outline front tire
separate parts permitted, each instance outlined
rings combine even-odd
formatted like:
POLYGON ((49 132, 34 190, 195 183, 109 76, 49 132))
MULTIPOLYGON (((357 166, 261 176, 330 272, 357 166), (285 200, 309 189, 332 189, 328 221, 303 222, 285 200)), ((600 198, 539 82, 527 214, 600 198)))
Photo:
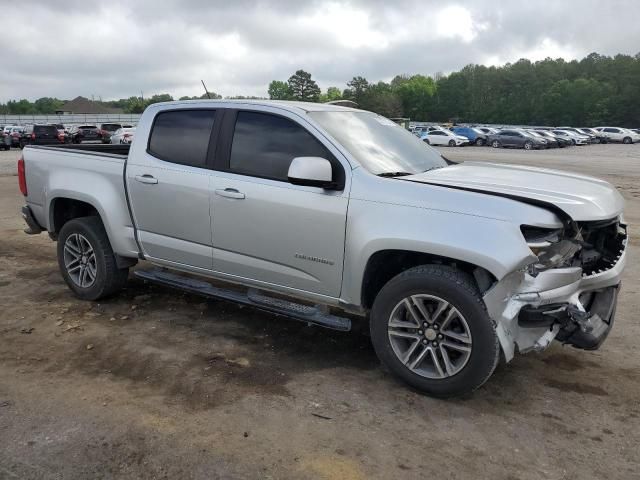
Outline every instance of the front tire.
POLYGON ((632 141, 631 137, 625 137, 624 136, 622 144, 623 143, 624 144, 631 144, 632 142, 632 141))
POLYGON ((478 138, 475 143, 478 146, 483 146, 485 143, 483 139, 482 138, 478 138))
POLYGON ((450 140, 448 143, 449 148, 450 147, 454 147, 456 146, 456 142, 454 140, 450 140))
POLYGON ((494 323, 488 315, 482 299, 472 278, 467 274, 451 267, 439 265, 425 265, 412 268, 396 276, 385 285, 376 297, 371 311, 370 324, 372 342, 379 359, 391 372, 410 385, 430 395, 441 397, 448 397, 467 394, 483 385, 493 373, 500 356, 500 349, 494 323))
POLYGON ((532 150, 533 148, 533 144, 530 142, 525 142, 524 145, 524 149, 527 150, 532 150))
POLYGON ((102 222, 98 217, 92 216, 73 219, 64 224, 59 233, 57 248, 58 263, 63 278, 75 295, 84 300, 97 300, 113 294, 119 290, 125 285, 128 275, 128 268, 118 268, 114 254, 102 222))
POLYGON ((498 140, 494 140, 493 142, 492 140, 491 146, 494 148, 500 148, 500 146, 501 146, 499 141, 498 140))

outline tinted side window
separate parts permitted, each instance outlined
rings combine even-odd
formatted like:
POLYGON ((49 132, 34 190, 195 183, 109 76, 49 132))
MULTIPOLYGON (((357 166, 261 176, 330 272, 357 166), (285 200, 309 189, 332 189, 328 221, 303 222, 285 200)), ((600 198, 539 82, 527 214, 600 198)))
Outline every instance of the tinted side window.
POLYGON ((199 167, 205 167, 210 136, 214 121, 215 110, 178 110, 159 113, 156 117, 152 129, 148 149, 151 154, 160 159, 171 162, 199 167))
POLYGON ((322 157, 331 161, 332 156, 320 142, 301 126, 286 118, 264 113, 240 111, 237 116, 233 138, 229 166, 230 170, 234 172, 253 176, 286 181, 289 167, 293 158, 309 156, 322 157))

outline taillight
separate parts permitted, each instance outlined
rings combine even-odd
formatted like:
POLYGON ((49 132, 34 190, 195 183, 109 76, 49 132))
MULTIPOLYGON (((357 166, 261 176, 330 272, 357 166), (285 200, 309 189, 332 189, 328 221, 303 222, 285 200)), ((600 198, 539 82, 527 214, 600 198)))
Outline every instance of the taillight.
POLYGON ((36 139, 36 134, 34 133, 31 134, 31 139, 34 140, 36 139))
POLYGON ((27 189, 25 169, 25 162, 22 156, 18 161, 18 173, 19 187, 21 192, 23 196, 27 196, 27 189))
POLYGON ((58 139, 60 142, 64 142, 64 134, 58 134, 58 139))

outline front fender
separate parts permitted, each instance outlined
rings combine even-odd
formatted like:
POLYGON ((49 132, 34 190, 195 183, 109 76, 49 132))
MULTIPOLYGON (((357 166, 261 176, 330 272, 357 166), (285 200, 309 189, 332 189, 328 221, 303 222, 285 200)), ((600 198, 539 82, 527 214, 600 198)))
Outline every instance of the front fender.
POLYGON ((350 304, 361 305, 363 278, 369 259, 377 252, 384 250, 396 250, 416 252, 445 257, 465 262, 484 268, 499 280, 511 272, 522 268, 536 259, 523 240, 518 224, 503 220, 438 210, 352 199, 350 203, 347 224, 347 242, 345 248, 345 259, 342 300, 350 304))

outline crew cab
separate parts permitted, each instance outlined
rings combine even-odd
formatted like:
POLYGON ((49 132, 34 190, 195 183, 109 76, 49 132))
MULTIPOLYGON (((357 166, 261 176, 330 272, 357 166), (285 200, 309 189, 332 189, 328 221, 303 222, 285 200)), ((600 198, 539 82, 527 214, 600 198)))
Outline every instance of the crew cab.
POLYGON ((26 202, 22 212, 30 235, 46 231, 56 243, 61 276, 77 297, 93 302, 123 289, 131 267, 139 278, 202 295, 239 303, 311 324, 346 331, 366 321, 376 353, 391 372, 409 384, 434 396, 462 395, 478 388, 492 375, 500 356, 508 362, 518 353, 545 350, 554 340, 583 349, 598 349, 612 328, 620 280, 626 257, 627 234, 621 195, 609 183, 586 176, 532 167, 470 162, 454 164, 399 125, 374 113, 334 105, 276 101, 197 100, 150 105, 142 115, 132 145, 27 146, 18 164, 18 180, 26 202))

